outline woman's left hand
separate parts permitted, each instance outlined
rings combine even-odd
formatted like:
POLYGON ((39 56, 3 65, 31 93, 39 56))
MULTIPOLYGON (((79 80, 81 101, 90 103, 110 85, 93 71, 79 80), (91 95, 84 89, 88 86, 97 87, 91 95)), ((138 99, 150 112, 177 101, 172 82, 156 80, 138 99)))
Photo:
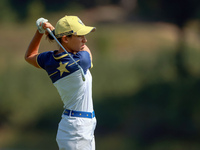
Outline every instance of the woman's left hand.
POLYGON ((44 22, 46 23, 43 23, 43 29, 45 29, 45 30, 45 34, 48 35, 49 34, 47 30, 46 29, 47 28, 48 28, 52 31, 55 29, 54 26, 50 25, 52 24, 48 22, 44 22))

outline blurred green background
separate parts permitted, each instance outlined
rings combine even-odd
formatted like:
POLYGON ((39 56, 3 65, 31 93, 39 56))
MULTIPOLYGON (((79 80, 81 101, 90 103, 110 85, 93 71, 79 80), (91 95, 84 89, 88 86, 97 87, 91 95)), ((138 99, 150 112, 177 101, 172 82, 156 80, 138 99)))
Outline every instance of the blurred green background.
MULTIPOLYGON (((93 99, 98 123, 95 133, 97 150, 200 150, 200 128, 200 43, 200 0, 103 0, 89 0, 85 1, 77 0, 9 0, 1 0, 0 7, 0 69, 0 150, 53 150, 58 149, 55 139, 58 125, 63 111, 62 103, 58 94, 47 75, 45 71, 33 67, 25 62, 24 57, 25 52, 36 30, 35 21, 40 17, 46 18, 54 25, 63 15, 78 15, 86 25, 97 26, 97 31, 87 36, 88 44, 93 54, 93 61, 94 67, 91 71, 93 75, 93 99)), ((50 43, 43 37, 40 52, 57 49, 58 45, 54 43, 50 43)))

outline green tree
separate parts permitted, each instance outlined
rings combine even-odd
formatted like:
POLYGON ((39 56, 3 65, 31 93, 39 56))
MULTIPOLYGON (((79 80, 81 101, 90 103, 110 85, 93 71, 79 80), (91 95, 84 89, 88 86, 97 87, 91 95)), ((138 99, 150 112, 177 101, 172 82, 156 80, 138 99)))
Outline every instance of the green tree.
POLYGON ((179 37, 177 45, 177 50, 175 56, 175 64, 177 69, 177 73, 179 76, 184 78, 189 76, 189 73, 184 64, 184 60, 185 42, 185 38, 184 27, 188 21, 192 19, 196 19, 200 18, 200 1, 196 0, 181 0, 183 1, 175 0, 138 0, 138 7, 137 11, 139 16, 148 21, 162 21, 171 23, 175 24, 179 28, 178 37, 179 37))
POLYGON ((0 16, 1 24, 8 21, 15 20, 16 16, 17 15, 13 12, 11 7, 9 1, 5 0, 1 0, 0 7, 0 16))

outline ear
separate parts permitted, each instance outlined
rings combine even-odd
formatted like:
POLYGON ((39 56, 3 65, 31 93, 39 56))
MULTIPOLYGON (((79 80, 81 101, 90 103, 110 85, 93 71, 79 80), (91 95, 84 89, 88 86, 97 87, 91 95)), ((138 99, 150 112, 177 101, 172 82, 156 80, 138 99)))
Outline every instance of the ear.
POLYGON ((63 35, 62 40, 64 43, 68 43, 69 40, 67 36, 64 36, 63 35))

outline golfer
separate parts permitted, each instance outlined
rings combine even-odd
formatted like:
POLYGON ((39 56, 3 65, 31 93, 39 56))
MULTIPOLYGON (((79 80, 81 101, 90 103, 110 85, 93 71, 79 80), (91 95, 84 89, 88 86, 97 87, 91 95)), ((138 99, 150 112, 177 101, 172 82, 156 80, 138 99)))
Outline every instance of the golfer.
POLYGON ((39 18, 36 22, 38 29, 29 45, 25 55, 25 60, 32 65, 38 68, 44 69, 47 73, 53 84, 57 89, 62 100, 64 104, 64 109, 60 123, 59 123, 56 140, 59 148, 59 150, 95 150, 94 132, 96 125, 96 121, 95 114, 93 109, 92 90, 92 77, 89 69, 92 68, 92 57, 91 53, 89 49, 86 45, 87 40, 85 36, 91 32, 95 31, 95 27, 85 26, 81 20, 76 16, 65 16, 59 20, 54 28, 47 20, 43 18, 39 18), (58 50, 48 51, 41 53, 38 52, 41 40, 44 34, 45 33, 50 40, 53 40, 52 36, 45 30, 49 28, 68 53, 68 54, 59 46, 58 50), (83 70, 85 77, 85 82, 82 78, 81 72, 77 65, 69 56, 69 55, 80 65, 83 70))

